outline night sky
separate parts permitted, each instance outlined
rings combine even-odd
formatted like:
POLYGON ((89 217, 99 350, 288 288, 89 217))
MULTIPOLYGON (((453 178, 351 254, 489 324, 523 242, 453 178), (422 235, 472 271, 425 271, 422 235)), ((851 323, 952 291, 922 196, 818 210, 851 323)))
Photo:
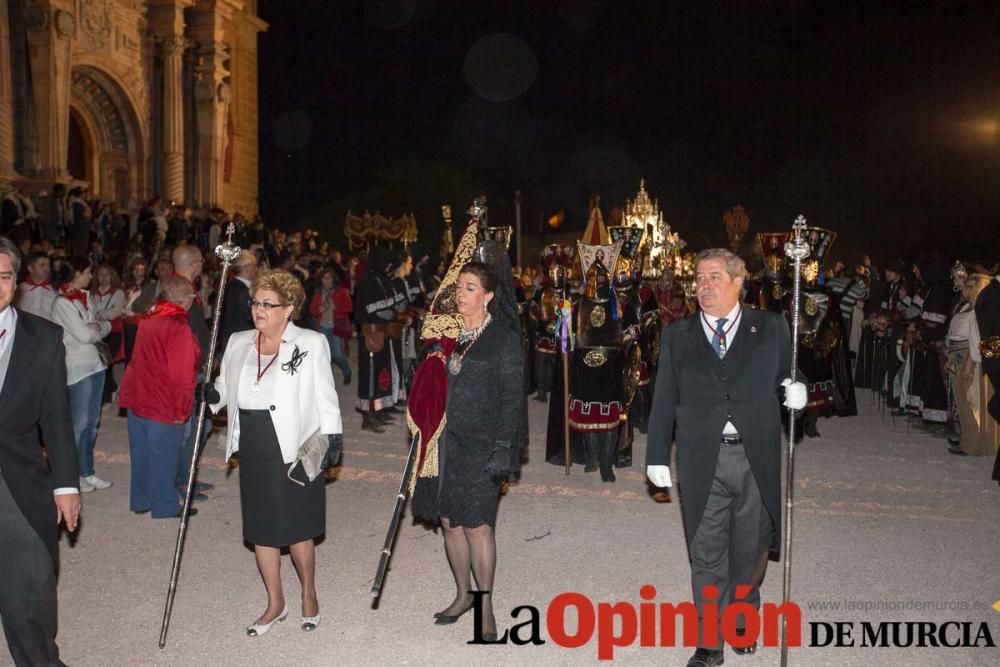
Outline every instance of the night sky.
POLYGON ((748 210, 752 232, 787 229, 797 213, 840 234, 833 256, 849 259, 868 249, 879 259, 936 250, 993 263, 1000 255, 996 231, 1000 200, 1000 2, 609 2, 374 0, 259 0, 259 13, 271 26, 260 37, 261 209, 271 224, 311 225, 339 243, 345 210, 379 209, 392 216, 415 211, 423 241, 436 248, 442 203, 452 204, 458 221, 474 194, 487 194, 492 224, 513 224, 513 191, 523 192, 525 227, 538 230, 540 217, 566 209, 565 229, 584 228, 589 195, 600 194, 604 216, 634 194, 642 176, 671 224, 696 249, 724 243, 723 212, 739 203, 748 210))

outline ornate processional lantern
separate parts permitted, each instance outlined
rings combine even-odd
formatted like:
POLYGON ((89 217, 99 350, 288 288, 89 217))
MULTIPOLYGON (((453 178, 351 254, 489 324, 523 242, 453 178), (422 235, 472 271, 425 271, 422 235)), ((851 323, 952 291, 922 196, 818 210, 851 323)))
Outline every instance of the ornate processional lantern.
POLYGON ((678 263, 683 264, 680 251, 685 245, 676 232, 671 231, 669 224, 665 220, 656 200, 651 200, 645 188, 645 182, 643 178, 635 200, 627 200, 622 222, 624 226, 640 228, 644 233, 642 253, 642 279, 657 280, 666 269, 680 274, 678 263))

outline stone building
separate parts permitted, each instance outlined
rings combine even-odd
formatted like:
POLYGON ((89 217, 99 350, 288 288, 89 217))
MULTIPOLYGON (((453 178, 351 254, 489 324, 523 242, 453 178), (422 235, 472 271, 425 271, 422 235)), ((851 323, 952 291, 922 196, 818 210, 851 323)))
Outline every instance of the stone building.
POLYGON ((0 0, 0 186, 18 184, 28 191, 47 189, 55 182, 86 183, 93 195, 128 208, 154 195, 191 205, 213 205, 251 215, 258 211, 258 34, 268 26, 257 15, 256 0, 0 0))

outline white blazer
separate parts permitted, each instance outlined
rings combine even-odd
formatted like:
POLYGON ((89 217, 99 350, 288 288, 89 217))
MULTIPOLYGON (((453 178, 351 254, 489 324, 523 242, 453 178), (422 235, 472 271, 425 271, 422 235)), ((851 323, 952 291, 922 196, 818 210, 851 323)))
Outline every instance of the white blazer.
MULTIPOLYGON (((300 328, 289 321, 275 362, 279 370, 274 402, 269 406, 284 462, 289 465, 295 460, 300 445, 318 430, 323 434, 341 434, 343 430, 341 414, 331 366, 331 355, 327 339, 320 333, 300 328), (305 354, 295 373, 280 370, 282 364, 290 361, 296 348, 300 355, 305 354)), ((221 371, 214 385, 220 396, 220 402, 210 406, 214 414, 224 407, 228 410, 228 424, 226 461, 239 449, 239 420, 238 399, 240 378, 249 355, 254 353, 258 332, 254 329, 231 334, 221 363, 221 371)))

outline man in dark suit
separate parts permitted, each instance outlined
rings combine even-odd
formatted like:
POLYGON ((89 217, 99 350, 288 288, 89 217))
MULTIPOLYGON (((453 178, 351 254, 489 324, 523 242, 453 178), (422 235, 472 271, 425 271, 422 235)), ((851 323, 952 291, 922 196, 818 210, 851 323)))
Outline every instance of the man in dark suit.
MULTIPOLYGON (((717 602, 720 620, 727 605, 735 600, 737 584, 751 586, 751 593, 740 599, 759 608, 759 584, 763 577, 768 553, 779 551, 782 437, 780 403, 782 393, 787 407, 800 410, 806 403, 806 386, 789 380, 791 344, 787 323, 781 315, 750 309, 738 301, 746 273, 744 261, 724 249, 705 250, 696 259, 697 296, 701 311, 664 329, 647 441, 647 476, 658 487, 671 486, 669 466, 675 437, 683 516, 692 572, 694 600, 699 612, 699 647, 687 665, 691 667, 711 667, 722 664, 724 656, 718 626, 712 634, 702 623, 705 602, 717 602), (716 586, 719 596, 706 598, 705 586, 716 586)), ((736 652, 749 654, 757 648, 755 643, 736 652)))
MULTIPOLYGON (((995 275, 993 280, 980 292, 975 304, 975 316, 981 342, 980 349, 982 370, 987 375, 994 390, 994 394, 987 407, 989 414, 986 418, 992 418, 1000 423, 1000 275, 995 275)), ((991 479, 1000 482, 1000 452, 997 453, 991 479)))
POLYGON ((249 289, 258 272, 258 265, 256 253, 247 249, 240 254, 233 266, 234 279, 227 285, 224 293, 219 336, 219 357, 224 352, 229 336, 235 332, 253 329, 254 323, 249 304, 250 296, 249 289))
POLYGON ((21 258, 11 241, 0 237, 0 420, 0 614, 9 648, 16 665, 61 665, 55 640, 57 628, 56 576, 58 567, 58 524, 63 521, 70 532, 76 528, 80 513, 78 466, 68 404, 65 357, 61 328, 46 320, 18 310, 11 305, 21 258), (47 463, 39 439, 39 428, 47 449, 47 463))

